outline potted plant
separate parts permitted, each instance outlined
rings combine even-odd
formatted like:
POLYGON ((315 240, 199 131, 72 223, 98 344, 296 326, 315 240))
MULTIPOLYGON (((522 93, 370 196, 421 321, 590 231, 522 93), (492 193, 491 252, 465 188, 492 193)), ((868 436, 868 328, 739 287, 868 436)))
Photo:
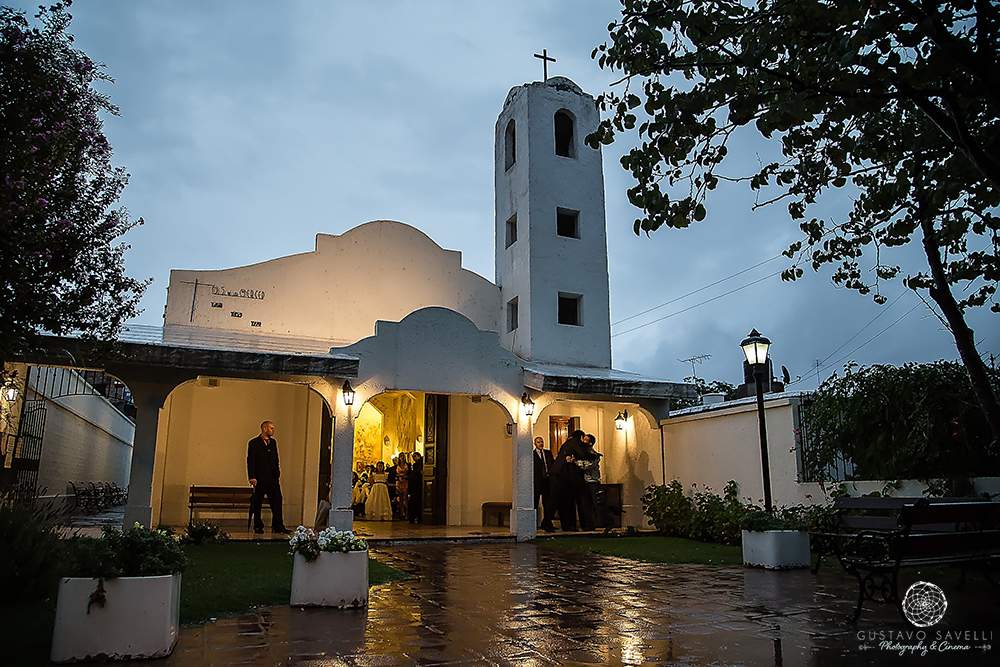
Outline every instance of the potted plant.
POLYGON ((806 567, 810 565, 811 559, 808 533, 805 529, 802 507, 777 508, 770 512, 757 508, 752 508, 745 514, 741 523, 743 561, 745 565, 773 569, 786 569, 806 567))
POLYGON ((289 539, 290 553, 294 557, 290 604, 294 606, 322 606, 344 608, 366 606, 368 601, 368 546, 365 540, 354 535, 353 531, 339 531, 332 527, 326 528, 318 534, 300 525, 289 539))
POLYGON ((97 659, 112 660, 163 657, 171 653, 178 637, 181 573, 186 564, 186 557, 177 540, 169 532, 147 529, 137 523, 126 531, 105 526, 101 538, 73 538, 69 543, 64 572, 69 574, 60 580, 51 652, 52 662, 66 662, 97 659))

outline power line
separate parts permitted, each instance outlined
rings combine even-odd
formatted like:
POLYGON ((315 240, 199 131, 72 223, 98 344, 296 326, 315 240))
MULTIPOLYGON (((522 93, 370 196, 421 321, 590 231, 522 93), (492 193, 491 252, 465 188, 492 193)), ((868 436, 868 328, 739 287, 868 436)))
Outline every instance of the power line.
POLYGON ((856 332, 825 357, 817 362, 817 366, 821 366, 829 359, 855 339, 866 329, 885 314, 902 296, 909 291, 905 289, 899 293, 883 308, 856 332))
POLYGON ((826 365, 817 370, 817 377, 820 372, 838 365, 845 360, 849 358, 855 353, 879 337, 894 326, 903 320, 921 305, 921 303, 917 303, 895 320, 884 328, 840 358, 836 361, 826 365))
POLYGON ((622 335, 633 332, 664 320, 689 311, 700 306, 720 299, 776 276, 780 275, 783 271, 777 271, 733 289, 705 300, 647 322, 621 332, 612 333, 612 337, 622 335))
POLYGON ((616 326, 627 321, 631 320, 676 302, 734 278, 782 257, 783 256, 779 254, 742 270, 703 286, 679 296, 665 302, 624 318, 612 323, 612 326, 616 326))

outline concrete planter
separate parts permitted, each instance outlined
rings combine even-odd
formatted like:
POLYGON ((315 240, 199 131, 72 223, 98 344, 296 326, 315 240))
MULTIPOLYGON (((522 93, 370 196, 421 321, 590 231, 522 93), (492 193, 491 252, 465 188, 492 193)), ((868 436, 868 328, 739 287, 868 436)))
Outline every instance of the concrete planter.
POLYGON ((356 551, 347 553, 321 552, 316 560, 309 562, 299 553, 294 554, 290 605, 295 606, 318 606, 346 608, 366 607, 368 600, 368 551, 356 551))
POLYGON ((811 559, 808 533, 804 531, 788 530, 748 531, 742 530, 742 548, 744 565, 760 567, 768 569, 784 569, 808 567, 811 559))
POLYGON ((60 581, 50 660, 59 663, 98 659, 113 660, 164 657, 171 653, 178 637, 181 574, 147 577, 124 577, 102 580, 87 578, 64 578, 60 581), (91 603, 91 597, 103 584, 105 604, 91 603))

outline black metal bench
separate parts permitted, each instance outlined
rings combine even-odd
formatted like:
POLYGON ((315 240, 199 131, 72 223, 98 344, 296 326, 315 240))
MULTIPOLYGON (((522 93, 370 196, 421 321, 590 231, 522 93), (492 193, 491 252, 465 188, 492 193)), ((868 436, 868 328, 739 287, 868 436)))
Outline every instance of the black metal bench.
POLYGON ((203 510, 217 512, 240 512, 247 517, 248 527, 250 523, 250 509, 254 488, 248 487, 234 487, 200 486, 192 485, 190 489, 189 506, 189 524, 193 522, 195 510, 203 510))
POLYGON ((896 604, 902 612, 898 583, 899 570, 906 567, 961 565, 963 581, 967 567, 979 567, 994 586, 991 568, 1000 563, 1000 503, 967 499, 885 498, 884 497, 839 498, 835 505, 837 512, 831 531, 817 533, 835 553, 845 571, 857 577, 859 589, 856 608, 850 621, 856 622, 860 616, 864 600, 896 604))

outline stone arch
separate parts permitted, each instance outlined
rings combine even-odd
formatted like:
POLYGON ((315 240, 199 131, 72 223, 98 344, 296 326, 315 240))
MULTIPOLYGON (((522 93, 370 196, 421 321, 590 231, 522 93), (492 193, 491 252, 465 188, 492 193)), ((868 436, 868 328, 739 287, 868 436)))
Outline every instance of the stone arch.
MULTIPOLYGON (((221 375, 199 377, 180 382, 165 395, 159 415, 151 484, 151 511, 154 524, 175 526, 186 524, 189 518, 188 495, 190 486, 246 487, 246 443, 258 433, 260 422, 266 419, 276 423, 284 511, 287 523, 313 525, 324 472, 329 480, 330 466, 323 467, 324 436, 326 440, 325 456, 330 457, 334 414, 328 398, 314 383, 304 379, 243 378, 221 375)), ((235 519, 231 512, 221 519, 235 519)))
POLYGON ((557 156, 567 157, 572 158, 576 157, 575 117, 571 112, 565 109, 560 109, 554 113, 553 121, 555 152, 557 156))
POLYGON ((504 156, 505 170, 509 170, 516 162, 516 126, 515 121, 512 117, 507 123, 504 134, 504 156))

